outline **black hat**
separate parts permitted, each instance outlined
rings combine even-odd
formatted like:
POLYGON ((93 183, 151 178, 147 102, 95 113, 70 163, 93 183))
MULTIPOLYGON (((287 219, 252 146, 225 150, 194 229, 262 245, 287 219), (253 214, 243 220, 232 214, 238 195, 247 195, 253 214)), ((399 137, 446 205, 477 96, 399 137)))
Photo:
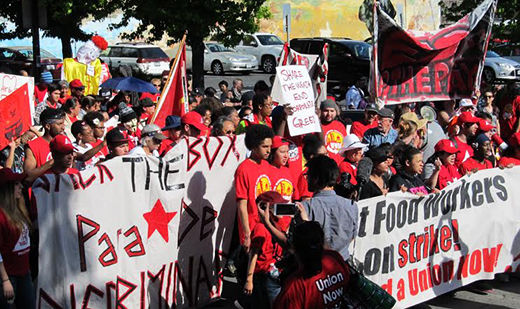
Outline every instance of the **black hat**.
POLYGON ((142 99, 139 102, 142 107, 150 107, 155 105, 153 101, 150 98, 146 97, 142 99))
POLYGON ((117 128, 112 128, 106 135, 106 140, 108 144, 115 144, 122 143, 126 143, 128 142, 128 138, 126 138, 122 132, 117 128))
POLYGON ((174 115, 169 115, 171 116, 167 116, 165 120, 165 127, 164 127, 160 130, 164 131, 172 129, 180 128, 181 126, 181 117, 174 115))
POLYGON ((130 121, 135 118, 137 118, 137 116, 134 110, 126 105, 125 103, 121 102, 118 107, 119 107, 119 119, 121 123, 125 123, 130 121))
POLYGON ((195 88, 192 93, 193 96, 203 96, 204 94, 203 90, 200 88, 195 88))
POLYGON ((58 120, 64 118, 65 114, 61 109, 57 109, 51 108, 49 107, 42 111, 40 115, 40 123, 42 126, 46 124, 51 123, 56 120, 58 120))

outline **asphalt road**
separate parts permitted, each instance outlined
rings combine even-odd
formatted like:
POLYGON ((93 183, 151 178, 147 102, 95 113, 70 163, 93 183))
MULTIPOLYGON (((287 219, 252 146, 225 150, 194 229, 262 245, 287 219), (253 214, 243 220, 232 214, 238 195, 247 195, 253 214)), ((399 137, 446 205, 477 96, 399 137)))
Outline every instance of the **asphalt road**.
POLYGON ((270 74, 263 73, 259 71, 255 71, 247 75, 241 74, 231 73, 227 73, 224 75, 214 75, 210 73, 206 74, 204 78, 205 87, 214 87, 218 92, 219 90, 218 83, 223 80, 226 80, 228 83, 230 88, 232 87, 232 83, 234 79, 238 78, 242 79, 244 86, 246 90, 252 90, 256 82, 260 80, 264 80, 270 87, 271 85, 269 81, 270 74))

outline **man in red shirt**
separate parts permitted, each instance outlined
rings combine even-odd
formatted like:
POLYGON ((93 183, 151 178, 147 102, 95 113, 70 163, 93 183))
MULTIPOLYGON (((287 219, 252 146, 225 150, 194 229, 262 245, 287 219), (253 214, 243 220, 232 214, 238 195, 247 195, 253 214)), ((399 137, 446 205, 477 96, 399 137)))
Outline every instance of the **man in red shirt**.
POLYGON ((53 159, 50 151, 49 144, 54 137, 63 133, 65 128, 64 119, 66 114, 61 110, 48 108, 43 111, 40 116, 40 122, 44 130, 44 135, 28 142, 25 149, 24 171, 29 172, 41 167, 47 162, 53 159))
POLYGON ((455 146, 459 151, 457 154, 455 161, 455 165, 458 169, 462 163, 468 159, 473 156, 473 148, 468 145, 468 140, 476 135, 479 126, 480 118, 474 116, 469 112, 462 112, 458 117, 457 123, 460 129, 459 134, 452 138, 452 140, 455 146))
POLYGON ((368 148, 368 144, 361 143, 360 139, 355 135, 348 135, 345 139, 342 147, 338 153, 343 157, 343 161, 339 165, 340 176, 338 190, 338 195, 349 198, 353 198, 354 191, 357 189, 357 166, 363 157, 364 151, 368 148))
POLYGON ((74 155, 75 147, 66 135, 56 135, 50 143, 50 150, 53 156, 54 163, 48 173, 60 174, 63 173, 71 174, 75 174, 79 173, 78 169, 72 168, 74 161, 74 155))
POLYGON ((320 108, 320 119, 321 123, 324 142, 330 158, 334 159, 338 165, 343 161, 343 158, 339 155, 339 151, 343 144, 343 140, 347 135, 345 125, 336 119, 338 115, 338 109, 336 104, 332 99, 327 99, 321 103, 320 108))
POLYGON ((467 160, 462 163, 459 168, 459 171, 462 176, 468 173, 472 173, 476 172, 480 170, 489 169, 493 168, 493 164, 487 159, 492 153, 491 147, 491 142, 489 138, 486 134, 482 133, 476 137, 475 141, 476 147, 473 156, 467 160))
POLYGON ((166 117, 165 122, 165 127, 162 128, 162 131, 167 131, 168 138, 162 141, 159 151, 160 156, 163 157, 170 150, 176 145, 181 137, 182 130, 181 125, 181 118, 175 115, 171 115, 166 117))
POLYGON ((504 155, 500 160, 498 164, 499 167, 505 167, 509 168, 518 165, 520 165, 520 133, 518 132, 512 135, 509 141, 509 147, 504 155))
POLYGON ((155 105, 151 98, 146 97, 142 99, 139 102, 143 110, 143 112, 140 117, 139 124, 140 122, 141 127, 143 127, 149 124, 155 112, 155 105))
POLYGON ((239 232, 240 242, 248 253, 251 243, 251 232, 254 228, 256 224, 260 222, 257 207, 255 200, 262 192, 272 191, 272 184, 269 175, 271 167, 267 160, 271 151, 272 139, 274 136, 273 130, 264 125, 255 124, 249 127, 245 137, 245 145, 251 152, 251 156, 240 164, 235 173, 235 182, 237 206, 238 212, 239 232))
POLYGON ((369 129, 374 128, 378 126, 377 111, 376 107, 372 105, 368 105, 365 111, 363 120, 353 122, 350 130, 350 134, 354 134, 359 137, 360 140, 363 139, 365 132, 369 129))
POLYGON ((81 101, 81 100, 84 96, 85 88, 81 81, 78 79, 74 79, 69 83, 69 87, 71 92, 71 96, 77 98, 80 103, 81 101))

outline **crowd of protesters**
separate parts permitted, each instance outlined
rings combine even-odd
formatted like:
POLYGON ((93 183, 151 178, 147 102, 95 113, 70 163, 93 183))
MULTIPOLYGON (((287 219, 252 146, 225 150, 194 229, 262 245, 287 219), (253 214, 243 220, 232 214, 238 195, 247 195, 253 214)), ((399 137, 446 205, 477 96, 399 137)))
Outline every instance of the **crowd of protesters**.
MULTIPOLYGON (((34 116, 35 126, 14 139, 0 153, 0 274, 2 281, 1 306, 14 300, 18 309, 35 307, 32 281, 37 274, 36 259, 29 259, 37 244, 37 214, 28 189, 34 179, 45 173, 75 173, 93 167, 100 162, 128 154, 162 157, 185 137, 245 135, 245 145, 251 151, 235 172, 238 241, 247 259, 237 275, 247 297, 245 306, 261 308, 286 308, 291 304, 301 308, 318 308, 338 305, 343 301, 340 297, 332 304, 324 305, 315 283, 331 275, 341 274, 337 288, 348 285, 348 247, 356 235, 358 211, 356 201, 400 190, 423 196, 441 190, 464 175, 495 167, 510 167, 520 164, 520 86, 514 83, 483 90, 483 95, 468 99, 433 103, 419 102, 377 109, 366 90, 367 79, 362 79, 349 89, 342 101, 331 95, 316 108, 323 132, 301 136, 290 136, 286 121, 293 112, 289 106, 278 105, 270 96, 271 87, 264 81, 257 82, 251 91, 246 91, 242 80, 236 78, 230 86, 225 80, 219 83, 219 91, 211 87, 203 89, 189 87, 188 112, 181 116, 169 115, 162 128, 150 122, 160 96, 146 93, 101 91, 97 96, 84 96, 84 86, 80 80, 53 82, 38 86, 34 116), (281 203, 295 203, 294 217, 273 215, 272 206, 281 203), (435 112, 428 117, 422 116, 425 105, 435 112), (363 113, 362 119, 351 121, 352 112, 363 113)), ((150 80, 159 91, 166 82, 166 78, 150 80)))

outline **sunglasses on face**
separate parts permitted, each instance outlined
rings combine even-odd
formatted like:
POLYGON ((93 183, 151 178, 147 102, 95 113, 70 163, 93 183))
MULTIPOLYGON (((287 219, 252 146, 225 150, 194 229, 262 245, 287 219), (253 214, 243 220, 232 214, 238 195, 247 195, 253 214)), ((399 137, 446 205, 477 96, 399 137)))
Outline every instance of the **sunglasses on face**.
POLYGON ((231 134, 235 134, 235 131, 233 130, 229 130, 224 132, 226 135, 231 134))

